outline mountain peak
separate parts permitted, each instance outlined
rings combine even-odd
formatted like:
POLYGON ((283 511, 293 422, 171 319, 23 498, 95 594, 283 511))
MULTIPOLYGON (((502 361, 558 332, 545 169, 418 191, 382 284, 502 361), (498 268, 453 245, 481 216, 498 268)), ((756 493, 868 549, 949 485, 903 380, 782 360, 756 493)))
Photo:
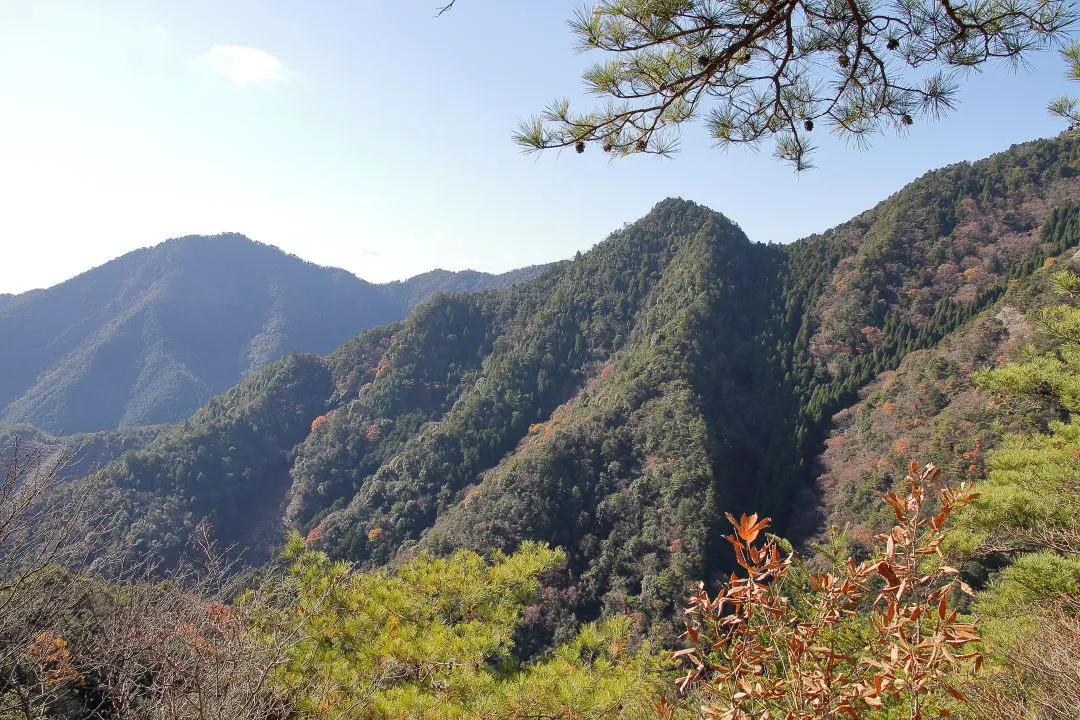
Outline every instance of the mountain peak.
POLYGON ((163 244, 193 242, 236 242, 259 245, 264 245, 264 244, 254 240, 241 233, 235 232, 223 232, 212 235, 198 234, 191 234, 172 238, 165 240, 163 244))
POLYGON ((684 221, 698 223, 704 223, 710 220, 717 222, 745 237, 741 228, 732 220, 722 213, 707 206, 679 197, 668 197, 656 204, 638 223, 648 224, 664 218, 671 220, 675 218, 680 218, 684 221))
POLYGON ((225 232, 212 235, 202 235, 196 234, 170 238, 147 250, 160 250, 170 255, 191 253, 199 255, 210 253, 224 257, 235 257, 241 255, 252 257, 273 257, 298 261, 306 265, 315 265, 272 245, 263 243, 236 232, 225 232))

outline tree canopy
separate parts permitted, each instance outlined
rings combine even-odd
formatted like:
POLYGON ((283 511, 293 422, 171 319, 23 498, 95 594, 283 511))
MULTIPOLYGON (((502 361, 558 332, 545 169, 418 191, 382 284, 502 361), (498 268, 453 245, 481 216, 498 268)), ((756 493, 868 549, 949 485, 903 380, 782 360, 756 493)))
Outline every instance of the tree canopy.
POLYGON ((571 108, 570 100, 558 100, 520 126, 515 138, 527 151, 573 147, 580 153, 591 143, 614 156, 642 153, 669 154, 677 144, 674 130, 691 119, 702 118, 719 148, 774 140, 776 156, 801 170, 811 167, 812 134, 819 125, 860 146, 873 134, 889 129, 902 132, 925 116, 935 116, 952 108, 963 77, 992 59, 1020 65, 1030 51, 1054 48, 1077 17, 1069 0, 601 0, 577 12, 569 23, 583 50, 599 50, 607 56, 584 72, 585 90, 599 99, 598 106, 582 113, 571 108))

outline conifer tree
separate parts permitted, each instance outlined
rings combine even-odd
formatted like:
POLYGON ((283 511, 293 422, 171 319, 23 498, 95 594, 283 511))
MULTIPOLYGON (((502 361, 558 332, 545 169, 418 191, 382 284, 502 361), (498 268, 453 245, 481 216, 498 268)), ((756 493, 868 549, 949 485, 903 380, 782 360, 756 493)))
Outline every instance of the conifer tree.
POLYGON ((1018 64, 1031 51, 1053 47, 1076 18, 1067 0, 1022 0, 979 2, 964 0, 599 0, 577 13, 569 23, 582 48, 608 54, 583 75, 586 91, 602 100, 598 108, 584 112, 573 111, 568 100, 559 100, 520 127, 516 140, 528 150, 573 147, 580 153, 593 144, 616 157, 636 153, 668 154, 675 146, 674 130, 691 118, 702 117, 719 148, 774 139, 776 156, 800 170, 810 167, 813 134, 827 129, 858 145, 885 128, 902 132, 925 116, 934 117, 952 108, 963 77, 992 59, 1018 64))
POLYGON ((1040 347, 1027 348, 1027 358, 978 375, 977 380, 1008 410, 1019 399, 1037 399, 1065 416, 1050 423, 1045 432, 1007 436, 999 449, 989 454, 990 473, 980 487, 981 495, 960 517, 960 531, 951 541, 953 548, 989 565, 1005 566, 979 595, 973 608, 983 617, 990 662, 988 676, 974 687, 973 696, 987 717, 1020 720, 1035 717, 1058 720, 1076 717, 1080 709, 1080 426, 1075 415, 1080 411, 1080 311, 1075 304, 1080 298, 1080 277, 1069 271, 1056 274, 1052 281, 1065 302, 1030 313, 1039 331, 1040 347))
POLYGON ((664 659, 646 643, 636 640, 629 620, 617 617, 583 626, 577 637, 545 657, 529 664, 514 655, 514 635, 526 606, 537 598, 541 576, 565 561, 563 552, 528 542, 512 555, 495 554, 489 563, 474 552, 462 550, 442 559, 422 555, 394 571, 353 572, 347 563, 332 562, 322 553, 306 550, 298 536, 292 536, 286 555, 290 566, 283 578, 249 594, 241 604, 273 648, 288 638, 289 655, 276 676, 280 693, 295 700, 300 715, 313 718, 586 718, 605 719, 649 717, 664 682, 664 659))

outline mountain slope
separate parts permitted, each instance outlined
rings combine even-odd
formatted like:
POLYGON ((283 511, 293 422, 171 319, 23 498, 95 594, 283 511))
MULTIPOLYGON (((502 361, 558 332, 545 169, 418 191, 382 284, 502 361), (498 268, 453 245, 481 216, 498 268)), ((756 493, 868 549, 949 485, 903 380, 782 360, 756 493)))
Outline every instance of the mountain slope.
POLYGON ((439 516, 419 547, 441 551, 464 545, 484 550, 515 548, 525 539, 542 538, 567 549, 570 573, 578 580, 562 590, 562 602, 579 615, 588 616, 598 608, 639 613, 652 622, 666 619, 693 577, 709 577, 718 567, 723 511, 747 505, 755 492, 748 481, 760 470, 774 431, 783 429, 784 379, 771 349, 760 342, 773 322, 781 285, 782 253, 776 248, 751 244, 725 219, 664 202, 653 211, 657 215, 682 213, 687 234, 675 239, 673 256, 635 315, 626 345, 618 349, 572 398, 532 431, 516 451, 464 492, 464 499, 439 516))
POLYGON ((341 270, 316 266, 239 235, 229 234, 211 237, 193 236, 171 240, 152 248, 135 251, 55 287, 3 298, 0 308, 0 345, 6 349, 0 360, 0 421, 28 422, 53 432, 90 432, 121 426, 175 422, 189 415, 208 398, 236 384, 242 377, 292 351, 326 353, 361 330, 403 317, 419 298, 444 286, 466 288, 499 286, 519 277, 448 273, 438 285, 424 281, 375 286, 341 270))
POLYGON ((50 434, 27 424, 10 424, 0 423, 0 458, 10 458, 17 444, 20 454, 40 453, 49 460, 49 464, 58 463, 59 477, 68 480, 81 479, 98 470, 125 453, 141 449, 162 432, 164 426, 142 426, 121 428, 93 433, 59 436, 50 434))
POLYGON ((403 309, 403 315, 428 298, 440 293, 478 292, 503 289, 538 276, 556 265, 552 264, 530 266, 495 275, 473 270, 467 270, 454 272, 440 269, 433 270, 404 280, 384 284, 379 287, 398 302, 403 309))
MULTIPOLYGON (((848 538, 855 553, 865 552, 873 537, 890 523, 893 515, 877 501, 877 492, 899 487, 912 459, 936 464, 949 478, 981 481, 985 477, 987 453, 995 449, 1006 434, 1041 432, 1059 413, 1046 399, 1016 400, 1011 408, 1001 408, 974 382, 979 373, 1025 353, 1024 347, 1033 339, 1035 327, 1029 316, 1032 310, 1057 303, 1051 276, 1061 269, 1076 267, 1076 248, 1050 259, 1031 275, 1014 281, 996 303, 932 348, 908 353, 896 369, 879 375, 859 392, 858 400, 833 416, 829 436, 819 457, 814 499, 803 504, 799 525, 823 533, 832 527, 848 529, 848 538)), ((1069 237, 1074 246, 1080 233, 1080 206, 1070 203, 1055 209, 1043 227, 1043 238, 1069 237)))
POLYGON ((1077 224, 1063 219, 1080 197, 1080 142, 1064 138, 1027 144, 984 161, 934 171, 846 225, 785 247, 753 244, 724 216, 683 200, 670 200, 577 259, 510 289, 478 295, 442 295, 420 305, 408 318, 361 335, 324 358, 295 357, 271 366, 106 471, 134 522, 123 546, 145 545, 169 557, 181 551, 186 526, 207 517, 225 542, 252 544, 245 532, 257 532, 259 561, 283 524, 303 531, 311 545, 368 565, 399 562, 420 550, 511 548, 524 539, 546 540, 566 548, 570 565, 536 620, 553 630, 608 609, 636 612, 643 626, 670 631, 673 606, 690 580, 720 573, 724 512, 760 511, 774 517, 779 531, 796 530, 794 505, 805 500, 833 414, 856 400, 858 390, 920 348, 931 348, 996 302, 1015 279, 1028 277, 1049 258, 1080 243, 1077 224))

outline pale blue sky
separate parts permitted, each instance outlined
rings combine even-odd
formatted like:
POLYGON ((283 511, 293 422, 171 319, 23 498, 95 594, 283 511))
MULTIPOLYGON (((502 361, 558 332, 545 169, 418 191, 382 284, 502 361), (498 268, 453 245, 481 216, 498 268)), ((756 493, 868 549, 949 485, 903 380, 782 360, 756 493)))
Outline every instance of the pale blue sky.
POLYGON ((715 152, 699 125, 685 128, 681 152, 671 161, 639 156, 611 164, 600 152, 522 155, 509 138, 518 122, 556 97, 576 94, 589 55, 576 54, 565 21, 580 0, 460 0, 453 12, 435 19, 436 0, 77 0, 0 0, 0 293, 52 285, 130 250, 184 234, 236 231, 322 264, 343 267, 372 282, 398 279, 437 267, 497 271, 564 258, 589 247, 666 196, 681 196, 708 205, 737 221, 753 240, 786 242, 843 222, 932 168, 978 157, 1063 129, 1044 109, 1049 98, 1072 90, 1062 78, 1063 65, 1053 54, 1035 58, 1034 71, 1015 74, 996 65, 964 85, 960 110, 942 121, 913 128, 908 138, 878 137, 868 152, 825 141, 816 158, 818 169, 796 176, 764 147, 758 152, 715 152))

